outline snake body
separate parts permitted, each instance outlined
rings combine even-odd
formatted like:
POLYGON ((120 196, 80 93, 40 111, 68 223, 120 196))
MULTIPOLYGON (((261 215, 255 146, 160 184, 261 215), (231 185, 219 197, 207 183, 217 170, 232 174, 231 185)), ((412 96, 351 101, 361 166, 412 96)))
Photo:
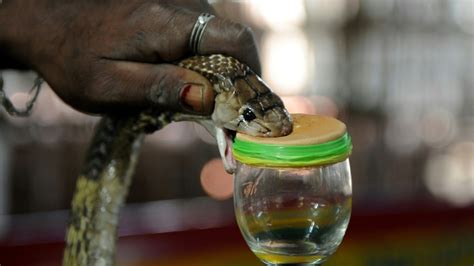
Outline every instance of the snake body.
MULTIPOLYGON (((89 149, 83 169, 77 180, 76 188, 72 202, 71 217, 68 227, 63 265, 113 265, 115 252, 119 211, 125 200, 136 164, 139 151, 146 133, 150 133, 163 127, 170 122, 188 120, 200 122, 215 134, 223 157, 228 154, 229 148, 225 146, 228 142, 225 138, 225 133, 236 131, 258 136, 277 136, 289 134, 292 129, 292 121, 282 102, 249 67, 230 57, 219 55, 195 56, 179 62, 179 66, 195 71, 209 79, 216 93, 214 110, 211 117, 204 117, 167 112, 151 109, 127 116, 105 116, 99 123, 89 149)), ((232 173, 232 164, 226 163, 226 169, 232 173)))

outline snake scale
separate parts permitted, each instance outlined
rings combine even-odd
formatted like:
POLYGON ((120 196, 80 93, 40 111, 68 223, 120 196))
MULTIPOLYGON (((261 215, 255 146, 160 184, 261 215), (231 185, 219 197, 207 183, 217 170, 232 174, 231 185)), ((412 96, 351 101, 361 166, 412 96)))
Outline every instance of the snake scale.
POLYGON ((215 135, 226 170, 232 174, 234 166, 232 157, 230 159, 232 139, 236 132, 259 136, 275 137, 289 134, 292 129, 292 120, 283 103, 249 67, 231 57, 216 54, 208 56, 194 56, 178 62, 178 66, 195 71, 208 79, 212 84, 216 94, 214 110, 210 117, 160 111, 152 108, 124 116, 105 116, 100 120, 88 151, 83 168, 77 180, 75 192, 72 201, 71 214, 66 236, 66 244, 63 259, 63 265, 114 265, 119 213, 128 192, 144 136, 157 130, 174 121, 194 121, 200 123, 215 135))

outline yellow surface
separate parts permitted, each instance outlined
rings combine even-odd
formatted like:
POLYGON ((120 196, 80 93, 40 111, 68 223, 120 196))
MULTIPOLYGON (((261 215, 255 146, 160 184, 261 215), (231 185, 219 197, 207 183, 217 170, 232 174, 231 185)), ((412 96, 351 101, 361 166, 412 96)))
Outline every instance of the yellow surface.
POLYGON ((297 256, 282 255, 267 253, 259 252, 255 252, 255 255, 261 259, 263 261, 268 262, 274 264, 278 264, 299 263, 313 263, 321 261, 325 257, 320 255, 297 256))
POLYGON ((330 141, 335 140, 340 137, 346 132, 346 128, 345 124, 335 118, 317 115, 297 114, 292 114, 293 122, 293 132, 287 136, 271 138, 267 137, 255 137, 244 134, 238 133, 237 138, 241 140, 266 144, 291 145, 307 145, 324 143, 330 141))

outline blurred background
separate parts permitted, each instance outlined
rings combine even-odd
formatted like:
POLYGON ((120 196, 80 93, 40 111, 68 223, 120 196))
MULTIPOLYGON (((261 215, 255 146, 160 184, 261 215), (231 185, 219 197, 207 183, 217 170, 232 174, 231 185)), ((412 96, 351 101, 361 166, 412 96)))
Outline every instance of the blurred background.
MULTIPOLYGON (((247 24, 253 28, 260 47, 264 79, 276 93, 282 96, 290 112, 331 115, 345 122, 353 139, 354 149, 351 159, 354 195, 352 219, 344 241, 327 265, 472 265, 474 261, 474 0, 251 0, 233 1, 211 0, 218 15, 247 24)), ((214 140, 201 128, 191 123, 177 123, 147 137, 121 222, 118 265, 260 265, 245 245, 235 224, 232 207, 232 177, 224 173, 214 140)), ((26 119, 12 118, 0 113, 0 265, 58 265, 60 260, 70 199, 97 118, 78 113, 67 106, 44 84, 32 116, 26 119)), ((3 71, 6 90, 18 107, 24 105, 36 74, 3 71)))

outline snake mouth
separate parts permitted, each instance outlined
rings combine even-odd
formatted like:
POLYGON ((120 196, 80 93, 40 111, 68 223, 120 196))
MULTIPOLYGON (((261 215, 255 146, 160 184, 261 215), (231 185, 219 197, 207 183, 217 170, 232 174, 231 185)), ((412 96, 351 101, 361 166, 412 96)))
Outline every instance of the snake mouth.
POLYGON ((232 149, 235 138, 237 132, 233 130, 228 129, 224 129, 225 146, 224 155, 224 165, 226 170, 229 174, 233 174, 235 170, 236 166, 236 162, 234 157, 233 154, 232 149))
MULTIPOLYGON (((230 174, 234 174, 236 167, 236 161, 233 155, 233 144, 235 140, 237 132, 238 131, 226 128, 222 128, 221 133, 217 136, 220 153, 224 164, 225 170, 230 174)), ((268 127, 262 124, 257 124, 258 126, 249 127, 245 128, 248 134, 258 136, 264 136, 266 137, 273 136, 273 131, 268 127)))
POLYGON ((224 129, 224 131, 226 135, 227 138, 229 138, 229 140, 233 143, 235 139, 237 132, 238 131, 228 129, 224 129))

